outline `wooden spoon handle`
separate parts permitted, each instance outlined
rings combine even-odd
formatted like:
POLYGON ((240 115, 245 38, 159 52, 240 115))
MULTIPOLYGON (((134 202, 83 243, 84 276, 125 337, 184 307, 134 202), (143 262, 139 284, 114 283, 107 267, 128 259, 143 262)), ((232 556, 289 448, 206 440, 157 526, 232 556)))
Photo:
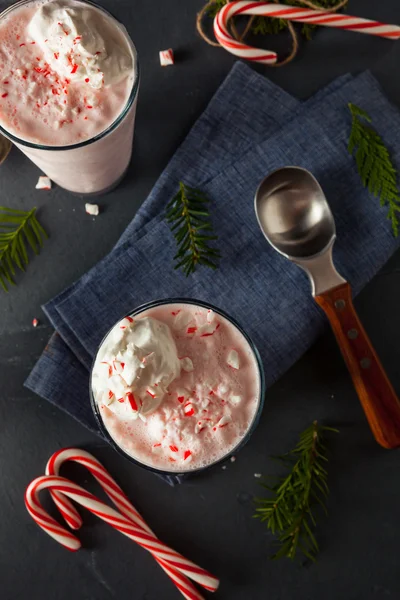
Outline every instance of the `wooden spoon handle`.
POLYGON ((357 315, 352 301, 350 284, 345 283, 314 297, 315 300, 325 312, 331 324, 339 346, 353 380, 354 385, 364 410, 373 434, 377 442, 385 448, 394 448, 400 446, 400 404, 395 392, 363 327, 357 315))

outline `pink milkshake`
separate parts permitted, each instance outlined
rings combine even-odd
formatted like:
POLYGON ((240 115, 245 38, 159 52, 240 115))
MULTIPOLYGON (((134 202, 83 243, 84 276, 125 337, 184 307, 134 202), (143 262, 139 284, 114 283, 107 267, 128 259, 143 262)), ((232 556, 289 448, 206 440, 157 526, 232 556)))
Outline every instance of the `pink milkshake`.
POLYGON ((91 382, 95 411, 101 423, 116 445, 128 455, 143 465, 162 471, 184 473, 204 468, 219 461, 237 449, 254 425, 262 403, 263 374, 257 352, 245 334, 225 316, 203 305, 170 302, 153 306, 141 312, 125 318, 111 330, 100 347, 93 366, 91 382))
POLYGON ((77 193, 100 193, 111 188, 120 180, 128 166, 131 156, 137 93, 139 79, 136 52, 125 28, 108 13, 90 2, 79 0, 29 0, 15 4, 2 13, 0 20, 0 129, 8 137, 50 178, 64 188, 77 193))

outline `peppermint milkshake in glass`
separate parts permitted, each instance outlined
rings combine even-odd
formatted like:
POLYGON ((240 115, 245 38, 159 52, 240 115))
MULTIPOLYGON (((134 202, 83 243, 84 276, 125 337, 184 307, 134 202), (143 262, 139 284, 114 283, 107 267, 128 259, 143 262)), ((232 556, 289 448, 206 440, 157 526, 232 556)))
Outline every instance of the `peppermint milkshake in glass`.
POLYGON ((161 473, 181 473, 198 471, 216 463, 237 451, 248 439, 256 424, 262 408, 264 389, 264 378, 260 358, 254 345, 237 323, 220 310, 203 303, 192 300, 166 300, 145 305, 123 319, 112 328, 101 344, 94 362, 91 375, 91 398, 93 409, 103 431, 117 449, 141 465, 161 473))
POLYGON ((65 189, 82 194, 95 194, 107 191, 116 185, 125 173, 131 158, 134 125, 139 79, 139 70, 136 50, 124 26, 102 8, 86 0, 24 0, 11 6, 0 15, 0 131, 28 156, 48 177, 65 189))

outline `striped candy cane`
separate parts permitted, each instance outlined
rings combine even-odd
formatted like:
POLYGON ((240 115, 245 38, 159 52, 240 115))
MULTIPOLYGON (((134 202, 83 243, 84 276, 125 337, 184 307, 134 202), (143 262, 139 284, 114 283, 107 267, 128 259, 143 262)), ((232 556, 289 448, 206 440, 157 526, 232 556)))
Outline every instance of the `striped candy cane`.
POLYGON ((81 547, 80 541, 71 533, 59 524, 44 510, 39 501, 38 495, 41 490, 48 489, 67 524, 74 529, 78 529, 82 523, 81 517, 69 499, 71 499, 86 508, 149 551, 175 584, 187 600, 202 600, 202 596, 188 579, 195 581, 211 592, 218 588, 219 581, 213 576, 164 544, 157 538, 117 484, 97 459, 87 452, 72 448, 58 451, 50 459, 46 467, 46 475, 35 479, 28 487, 25 494, 25 502, 28 512, 39 526, 58 542, 70 550, 75 551, 81 547), (74 461, 88 468, 120 512, 110 507, 76 484, 58 475, 61 465, 64 461, 74 461))
POLYGON ((218 13, 214 20, 214 33, 219 43, 228 51, 237 56, 248 60, 265 64, 276 64, 278 55, 274 52, 250 46, 233 38, 228 29, 228 23, 231 18, 240 15, 254 15, 281 18, 292 21, 321 25, 383 37, 395 40, 400 38, 400 27, 396 25, 389 25, 374 21, 342 14, 334 14, 328 11, 305 8, 299 8, 265 2, 240 0, 227 3, 218 13))

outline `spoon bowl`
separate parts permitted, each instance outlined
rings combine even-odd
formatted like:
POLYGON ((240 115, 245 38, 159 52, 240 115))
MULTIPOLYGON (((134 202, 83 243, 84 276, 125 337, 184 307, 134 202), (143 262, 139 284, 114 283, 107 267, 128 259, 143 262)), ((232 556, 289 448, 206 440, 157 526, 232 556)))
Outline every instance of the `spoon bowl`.
POLYGON ((313 175, 304 169, 297 167, 285 167, 274 172, 263 181, 257 190, 255 204, 258 222, 268 242, 279 252, 290 259, 301 258, 309 258, 319 254, 332 244, 336 236, 335 223, 330 209, 320 185, 313 175))

